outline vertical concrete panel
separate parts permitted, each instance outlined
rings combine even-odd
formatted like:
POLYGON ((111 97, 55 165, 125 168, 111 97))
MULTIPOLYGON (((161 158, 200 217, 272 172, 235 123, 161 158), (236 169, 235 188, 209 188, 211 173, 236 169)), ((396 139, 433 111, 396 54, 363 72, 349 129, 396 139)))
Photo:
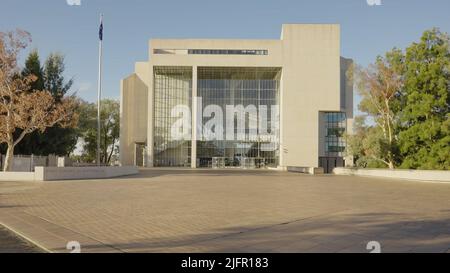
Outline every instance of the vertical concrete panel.
POLYGON ((120 87, 120 136, 120 162, 122 166, 126 165, 130 165, 132 162, 131 154, 131 150, 129 146, 129 130, 130 124, 128 119, 129 115, 128 110, 129 112, 129 91, 132 87, 130 77, 127 78, 120 81, 120 87))
POLYGON ((319 149, 319 111, 340 111, 340 25, 283 25, 283 90, 281 91, 282 101, 281 109, 282 113, 282 153, 280 165, 284 167, 289 166, 299 166, 318 167, 319 149))
POLYGON ((147 136, 148 90, 147 86, 135 73, 125 79, 121 83, 121 110, 120 114, 121 118, 120 137, 120 160, 122 166, 134 165, 134 143, 145 143, 147 140, 147 136))
MULTIPOLYGON (((341 110, 346 113, 347 119, 347 134, 353 134, 354 111, 353 110, 354 105, 353 92, 353 80, 349 78, 347 74, 353 64, 353 59, 341 58, 341 78, 344 82, 342 84, 342 88, 344 89, 340 91, 345 93, 345 107, 341 110)), ((345 162, 345 166, 349 166, 349 167, 354 165, 354 160, 353 156, 347 156, 344 158, 345 162)))

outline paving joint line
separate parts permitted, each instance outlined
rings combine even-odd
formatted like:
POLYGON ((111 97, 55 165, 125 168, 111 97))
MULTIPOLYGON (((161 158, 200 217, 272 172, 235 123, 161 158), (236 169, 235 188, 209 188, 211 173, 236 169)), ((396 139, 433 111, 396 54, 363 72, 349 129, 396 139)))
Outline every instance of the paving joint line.
POLYGON ((33 245, 47 253, 53 253, 53 252, 36 241, 27 236, 26 235, 7 225, 2 222, 0 222, 0 225, 9 231, 23 239, 29 243, 33 245))
POLYGON ((123 253, 127 253, 121 249, 107 243, 105 243, 100 240, 88 235, 86 235, 74 230, 63 225, 57 224, 45 218, 23 211, 23 213, 24 213, 42 220, 49 223, 68 230, 72 232, 82 236, 90 239, 99 243, 103 245, 119 251, 123 253))

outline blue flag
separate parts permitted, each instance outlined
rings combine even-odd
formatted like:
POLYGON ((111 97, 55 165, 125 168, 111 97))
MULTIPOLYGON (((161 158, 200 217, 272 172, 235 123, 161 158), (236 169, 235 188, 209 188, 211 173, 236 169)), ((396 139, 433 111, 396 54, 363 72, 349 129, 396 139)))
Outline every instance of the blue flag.
POLYGON ((101 42, 103 39, 103 22, 101 21, 99 29, 99 38, 101 42))

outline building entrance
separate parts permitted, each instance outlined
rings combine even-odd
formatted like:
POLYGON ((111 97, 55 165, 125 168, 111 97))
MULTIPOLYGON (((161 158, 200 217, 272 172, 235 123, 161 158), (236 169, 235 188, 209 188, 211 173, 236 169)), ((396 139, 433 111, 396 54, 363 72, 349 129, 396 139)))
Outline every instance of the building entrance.
POLYGON ((332 173, 334 168, 339 167, 344 167, 344 159, 341 157, 320 157, 319 160, 319 167, 321 167, 324 169, 324 173, 332 173))

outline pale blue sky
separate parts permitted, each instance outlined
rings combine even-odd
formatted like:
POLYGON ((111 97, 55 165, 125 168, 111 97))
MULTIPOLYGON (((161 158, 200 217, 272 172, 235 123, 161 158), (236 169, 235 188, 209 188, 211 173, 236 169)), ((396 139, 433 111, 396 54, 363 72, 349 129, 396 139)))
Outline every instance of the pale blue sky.
POLYGON ((18 27, 29 31, 33 36, 33 43, 30 48, 37 48, 43 60, 52 50, 65 54, 67 68, 66 75, 75 79, 74 90, 78 90, 78 95, 89 101, 95 101, 96 97, 98 45, 98 28, 99 14, 104 12, 104 97, 119 98, 119 80, 133 72, 134 62, 148 59, 148 38, 248 38, 279 39, 282 23, 340 23, 342 30, 342 55, 353 59, 359 63, 365 65, 373 61, 375 57, 395 46, 403 47, 418 39, 424 30, 437 26, 446 32, 450 32, 450 0, 382 0, 382 6, 369 6, 365 0, 203 0, 158 0, 81 0, 81 6, 68 6, 65 0, 1 0, 0 9, 0 31, 6 31, 18 27))

